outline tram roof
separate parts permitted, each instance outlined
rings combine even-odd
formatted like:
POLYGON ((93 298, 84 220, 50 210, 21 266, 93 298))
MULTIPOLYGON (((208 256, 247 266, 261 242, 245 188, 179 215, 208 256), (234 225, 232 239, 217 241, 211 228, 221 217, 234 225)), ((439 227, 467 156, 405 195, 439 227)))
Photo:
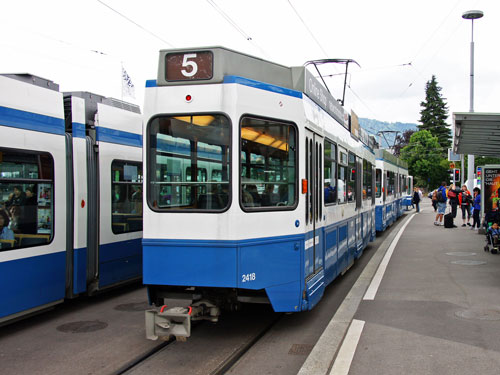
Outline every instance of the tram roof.
POLYGON ((385 149, 376 149, 375 151, 375 155, 377 160, 382 160, 390 163, 396 166, 400 167, 404 169, 408 169, 408 164, 404 161, 400 159, 385 149))
POLYGON ((223 83, 226 76, 237 76, 282 87, 304 93, 333 117, 341 124, 345 123, 347 119, 345 110, 324 86, 307 70, 305 66, 289 67, 220 46, 160 50, 159 65, 157 80, 157 86, 223 83), (196 65, 196 73, 189 69, 196 65))
POLYGON ((500 157, 500 113, 455 112, 453 115, 454 134, 453 139, 453 152, 459 154, 468 154, 482 156, 500 157))

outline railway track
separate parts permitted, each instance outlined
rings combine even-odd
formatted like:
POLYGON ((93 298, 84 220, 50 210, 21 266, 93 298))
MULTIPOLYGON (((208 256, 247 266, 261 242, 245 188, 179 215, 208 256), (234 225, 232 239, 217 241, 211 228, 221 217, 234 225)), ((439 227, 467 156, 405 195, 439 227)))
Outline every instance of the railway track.
POLYGON ((218 323, 200 322, 193 327, 192 336, 185 342, 177 341, 173 338, 162 342, 153 348, 135 358, 113 373, 113 375, 125 375, 152 374, 159 373, 167 368, 169 374, 185 374, 187 367, 192 374, 202 374, 221 375, 226 373, 268 332, 280 321, 284 314, 271 313, 266 306, 250 306, 248 312, 244 313, 229 314, 218 323), (223 331, 224 335, 216 332, 223 331))

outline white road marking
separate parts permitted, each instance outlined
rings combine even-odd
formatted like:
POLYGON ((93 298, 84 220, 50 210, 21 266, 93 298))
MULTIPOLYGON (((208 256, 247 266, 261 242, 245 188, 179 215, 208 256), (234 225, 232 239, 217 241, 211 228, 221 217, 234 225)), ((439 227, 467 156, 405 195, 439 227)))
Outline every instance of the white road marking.
POLYGON ((407 226, 416 215, 412 215, 399 231, 398 233, 392 242, 389 248, 381 262, 374 277, 373 278, 362 300, 374 300, 374 299, 379 287, 391 257, 396 246, 405 229, 407 226))
POLYGON ((364 321, 353 319, 344 339, 329 375, 347 375, 350 369, 351 364, 358 344, 364 327, 365 323, 364 321))

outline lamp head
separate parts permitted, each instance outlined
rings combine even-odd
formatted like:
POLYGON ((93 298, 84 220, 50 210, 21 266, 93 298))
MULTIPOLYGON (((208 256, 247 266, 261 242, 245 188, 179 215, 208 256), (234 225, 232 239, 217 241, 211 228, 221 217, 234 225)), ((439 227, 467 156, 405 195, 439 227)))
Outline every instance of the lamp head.
POLYGON ((469 10, 471 11, 467 11, 462 14, 462 18, 466 19, 470 19, 472 20, 482 18, 484 14, 482 11, 478 10, 469 10))

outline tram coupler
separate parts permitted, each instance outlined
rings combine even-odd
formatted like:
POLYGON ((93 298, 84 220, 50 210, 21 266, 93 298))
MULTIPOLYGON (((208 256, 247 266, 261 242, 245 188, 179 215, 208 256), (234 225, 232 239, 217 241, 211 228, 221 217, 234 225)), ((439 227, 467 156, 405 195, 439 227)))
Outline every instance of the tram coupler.
POLYGON ((167 306, 162 306, 159 310, 153 309, 145 311, 146 334, 147 339, 156 340, 159 338, 167 339, 173 336, 179 341, 185 341, 191 335, 191 320, 208 320, 213 322, 217 322, 221 311, 218 307, 207 301, 201 301, 187 307, 175 307, 167 308, 167 306))

